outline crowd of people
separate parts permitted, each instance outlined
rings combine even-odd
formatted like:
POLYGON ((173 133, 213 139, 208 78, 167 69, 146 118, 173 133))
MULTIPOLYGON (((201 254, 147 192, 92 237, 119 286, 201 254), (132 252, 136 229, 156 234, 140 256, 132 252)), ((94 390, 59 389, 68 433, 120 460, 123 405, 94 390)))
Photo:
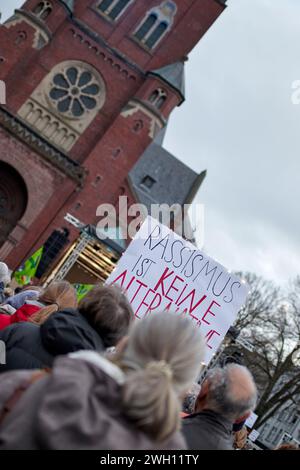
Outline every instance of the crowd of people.
POLYGON ((257 390, 252 375, 245 367, 235 364, 212 369, 200 387, 197 383, 204 357, 204 341, 200 332, 183 316, 166 312, 150 315, 142 321, 135 320, 131 306, 123 292, 117 287, 95 286, 78 305, 74 287, 66 281, 54 282, 45 288, 32 286, 12 291, 8 266, 0 262, 0 339, 6 346, 6 360, 0 366, 0 450, 9 449, 164 450, 220 450, 242 448, 247 438, 244 423, 256 406, 257 390), (194 399, 186 406, 189 390, 193 390, 194 399))

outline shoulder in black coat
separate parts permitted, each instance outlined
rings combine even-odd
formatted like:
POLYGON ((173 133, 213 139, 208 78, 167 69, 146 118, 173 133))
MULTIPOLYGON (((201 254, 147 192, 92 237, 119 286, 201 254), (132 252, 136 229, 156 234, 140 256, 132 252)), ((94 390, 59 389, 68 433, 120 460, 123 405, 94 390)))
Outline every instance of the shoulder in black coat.
POLYGON ((6 346, 6 365, 0 365, 0 372, 5 372, 10 370, 25 369, 38 369, 46 367, 51 367, 56 356, 62 355, 81 350, 94 350, 100 352, 104 350, 104 346, 100 336, 77 310, 68 309, 54 314, 41 326, 38 326, 29 322, 19 323, 9 326, 0 332, 0 340, 4 342, 6 346))
POLYGON ((204 410, 202 411, 188 416, 182 420, 182 433, 184 436, 189 450, 233 450, 233 444, 232 431, 233 423, 221 415, 211 410, 204 410))

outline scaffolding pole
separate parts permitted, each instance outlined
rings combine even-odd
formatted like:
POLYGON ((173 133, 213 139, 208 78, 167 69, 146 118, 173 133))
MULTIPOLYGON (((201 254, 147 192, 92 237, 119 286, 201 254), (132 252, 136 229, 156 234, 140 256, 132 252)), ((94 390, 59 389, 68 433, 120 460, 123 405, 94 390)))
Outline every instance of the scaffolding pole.
POLYGON ((77 244, 74 249, 70 255, 63 264, 59 270, 56 274, 53 280, 57 282, 63 280, 75 264, 81 254, 85 249, 89 243, 92 239, 92 238, 87 232, 83 231, 79 239, 77 244))

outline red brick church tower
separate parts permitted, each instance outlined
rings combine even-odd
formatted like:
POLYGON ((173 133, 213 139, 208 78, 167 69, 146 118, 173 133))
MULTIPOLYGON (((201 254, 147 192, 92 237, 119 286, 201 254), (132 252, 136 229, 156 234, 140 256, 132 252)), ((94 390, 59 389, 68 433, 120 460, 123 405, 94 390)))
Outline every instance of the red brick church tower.
POLYGON ((186 57, 225 8, 225 1, 217 0, 28 0, 10 19, 0 26, 0 78, 6 85, 6 103, 0 107, 0 258, 14 268, 40 246, 54 229, 65 225, 64 216, 69 213, 86 223, 96 222, 96 207, 102 203, 116 203, 120 195, 133 196, 128 185, 127 175, 167 123, 170 114, 184 99, 182 88, 182 75, 186 57))

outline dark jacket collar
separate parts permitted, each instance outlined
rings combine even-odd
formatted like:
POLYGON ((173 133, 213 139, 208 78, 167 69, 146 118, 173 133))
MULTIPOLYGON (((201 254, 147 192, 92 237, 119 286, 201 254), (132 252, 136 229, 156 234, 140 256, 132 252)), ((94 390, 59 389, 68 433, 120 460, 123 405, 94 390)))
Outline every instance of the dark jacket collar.
POLYGON ((198 413, 194 413, 184 418, 184 420, 188 420, 189 419, 197 421, 204 420, 213 423, 214 425, 222 427, 229 435, 232 432, 233 424, 232 422, 222 415, 212 410, 202 410, 202 411, 198 413))
POLYGON ((232 422, 221 415, 211 410, 204 410, 183 419, 183 433, 189 449, 198 450, 232 450, 232 422))
POLYGON ((102 351, 105 349, 102 339, 98 333, 76 309, 67 309, 60 312, 55 313, 49 317, 49 318, 40 328, 41 339, 43 344, 47 351, 54 355, 62 355, 81 350, 93 350, 102 351))

